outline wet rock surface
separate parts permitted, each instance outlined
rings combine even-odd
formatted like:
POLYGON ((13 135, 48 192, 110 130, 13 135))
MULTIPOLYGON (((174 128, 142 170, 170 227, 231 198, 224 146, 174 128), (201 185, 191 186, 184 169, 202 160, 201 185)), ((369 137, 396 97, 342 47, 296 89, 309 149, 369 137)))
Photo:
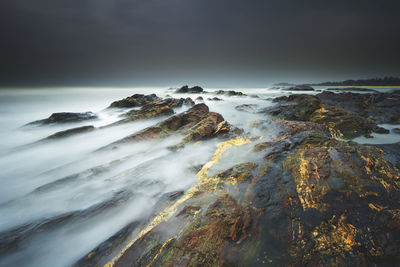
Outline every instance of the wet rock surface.
POLYGON ((59 124, 80 122, 90 120, 94 120, 98 118, 98 116, 92 112, 75 113, 69 112, 62 112, 60 113, 54 113, 46 119, 34 121, 30 123, 27 124, 28 126, 39 125, 59 124))

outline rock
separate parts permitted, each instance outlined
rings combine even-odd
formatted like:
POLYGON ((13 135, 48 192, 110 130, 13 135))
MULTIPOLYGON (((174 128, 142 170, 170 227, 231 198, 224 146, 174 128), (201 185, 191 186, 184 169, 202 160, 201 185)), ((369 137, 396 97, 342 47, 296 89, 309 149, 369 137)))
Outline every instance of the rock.
POLYGON ((84 126, 70 129, 58 132, 45 138, 44 140, 55 139, 59 139, 68 137, 79 134, 92 131, 95 130, 95 127, 90 125, 91 126, 84 126))
POLYGON ((213 101, 222 101, 224 100, 217 97, 212 97, 214 98, 209 98, 206 100, 213 101))
POLYGON ((26 124, 29 125, 44 125, 60 123, 73 123, 85 121, 90 120, 98 119, 97 115, 91 112, 76 113, 68 112, 63 112, 61 113, 54 113, 49 117, 47 119, 39 120, 26 124))
POLYGON ((161 99, 155 94, 146 95, 140 94, 135 94, 131 96, 118 101, 113 102, 109 107, 110 108, 126 108, 139 107, 161 99))
POLYGON ((295 86, 294 86, 286 88, 280 89, 283 91, 314 91, 314 88, 310 86, 304 85, 297 85, 295 86))
POLYGON ((197 101, 204 101, 203 97, 200 96, 195 99, 197 101))
POLYGON ((203 92, 203 88, 199 87, 200 86, 195 86, 190 88, 186 85, 176 90, 175 93, 201 93, 203 92))
POLYGON ((392 131, 393 133, 400 134, 400 128, 393 128, 392 131))

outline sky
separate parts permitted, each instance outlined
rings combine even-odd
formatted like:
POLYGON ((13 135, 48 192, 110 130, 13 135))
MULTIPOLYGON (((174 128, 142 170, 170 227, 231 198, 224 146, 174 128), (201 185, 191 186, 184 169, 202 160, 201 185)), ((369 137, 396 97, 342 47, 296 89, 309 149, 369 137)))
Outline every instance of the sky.
POLYGON ((0 86, 168 86, 183 84, 209 86, 244 86, 251 87, 264 86, 279 82, 317 82, 392 76, 400 76, 400 0, 335 0, 246 0, 89 0, 0 0, 0 86))

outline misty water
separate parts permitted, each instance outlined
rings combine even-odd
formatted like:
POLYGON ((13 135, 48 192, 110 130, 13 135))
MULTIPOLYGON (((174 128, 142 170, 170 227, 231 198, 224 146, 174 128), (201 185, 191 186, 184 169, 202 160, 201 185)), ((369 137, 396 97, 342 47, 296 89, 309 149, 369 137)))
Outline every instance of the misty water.
MULTIPOLYGON (((144 222, 154 211, 155 204, 169 193, 186 190, 196 183, 198 177, 190 168, 210 161, 219 141, 213 140, 188 145, 180 151, 172 151, 167 148, 180 142, 183 136, 172 136, 164 139, 124 145, 115 150, 97 150, 107 145, 167 118, 148 119, 102 129, 63 139, 40 143, 36 142, 56 132, 84 125, 104 126, 119 120, 119 116, 127 110, 107 108, 112 102, 137 93, 155 93, 162 98, 168 95, 176 98, 189 96, 176 94, 169 88, 122 88, 51 88, 45 89, 0 90, 0 99, 0 266, 70 266, 129 224, 144 222), (30 122, 46 118, 56 112, 82 112, 91 111, 98 115, 99 119, 85 122, 42 126, 23 126, 30 122)), ((211 101, 207 100, 217 88, 206 88, 211 94, 202 96, 211 110, 222 114, 228 122, 255 136, 261 136, 260 142, 271 140, 280 134, 267 115, 235 110, 235 106, 243 104, 256 104, 259 109, 273 105, 272 98, 290 93, 266 88, 234 89, 249 95, 245 97, 217 96, 225 101, 211 101), (256 130, 249 125, 260 119, 265 120, 266 127, 256 130)), ((221 169, 226 169, 241 161, 239 152, 236 157, 227 156, 221 159, 221 169)), ((400 141, 399 135, 391 134, 385 136, 392 142, 400 141)), ((185 111, 188 107, 174 110, 176 114, 185 111)), ((192 100, 201 95, 189 94, 192 100)), ((379 143, 376 137, 371 143, 379 143)))

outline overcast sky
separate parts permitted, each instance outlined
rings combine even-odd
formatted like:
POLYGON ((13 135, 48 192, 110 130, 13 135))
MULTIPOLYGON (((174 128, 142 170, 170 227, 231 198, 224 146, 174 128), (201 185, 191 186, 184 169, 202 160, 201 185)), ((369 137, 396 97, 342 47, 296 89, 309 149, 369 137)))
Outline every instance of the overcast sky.
POLYGON ((197 84, 205 86, 262 86, 281 81, 304 82, 365 78, 389 75, 400 76, 400 0, 314 1, 310 0, 101 0, 0 0, 0 85, 121 86, 164 86, 186 84, 197 84))

